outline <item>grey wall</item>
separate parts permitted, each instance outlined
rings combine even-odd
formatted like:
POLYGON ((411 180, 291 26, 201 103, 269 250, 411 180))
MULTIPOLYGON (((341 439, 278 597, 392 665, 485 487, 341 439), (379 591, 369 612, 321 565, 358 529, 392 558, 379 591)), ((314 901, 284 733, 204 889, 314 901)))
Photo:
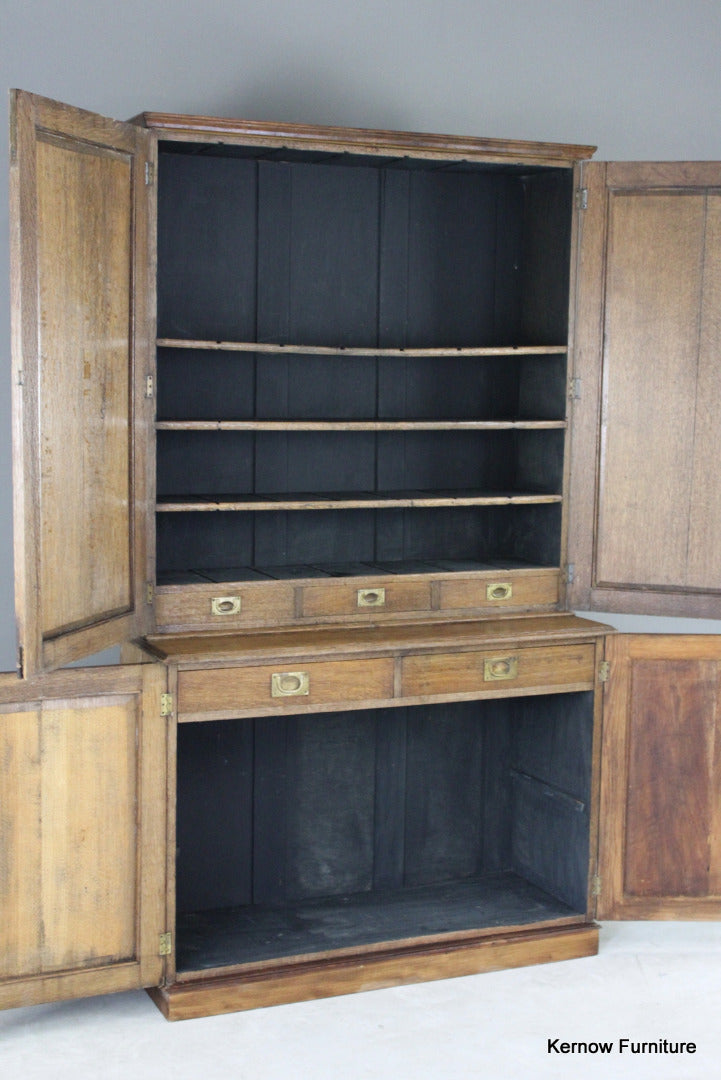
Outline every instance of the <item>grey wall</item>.
MULTIPOLYGON (((0 0, 0 87, 19 87, 117 118, 126 118, 144 110, 182 112, 567 142, 598 143, 600 159, 719 159, 721 104, 721 3, 717 0, 447 0, 265 0, 22 0, 0 0)), ((0 352, 7 375, 0 378, 0 670, 15 666, 12 584, 7 177, 7 132, 2 124, 0 180, 0 352)), ((622 628, 721 629, 721 624, 638 620, 622 628)))

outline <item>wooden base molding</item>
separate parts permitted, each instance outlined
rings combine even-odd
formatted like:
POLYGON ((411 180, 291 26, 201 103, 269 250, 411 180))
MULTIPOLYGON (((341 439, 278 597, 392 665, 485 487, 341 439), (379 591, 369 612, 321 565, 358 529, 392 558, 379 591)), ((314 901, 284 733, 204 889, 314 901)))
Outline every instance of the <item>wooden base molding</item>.
POLYGON ((148 990, 150 996, 168 1020, 181 1020, 378 989, 595 955, 598 951, 598 926, 592 922, 569 927, 511 933, 498 937, 485 937, 449 945, 415 946, 410 950, 392 949, 385 953, 373 953, 362 959, 358 957, 293 963, 284 968, 197 979, 148 990))

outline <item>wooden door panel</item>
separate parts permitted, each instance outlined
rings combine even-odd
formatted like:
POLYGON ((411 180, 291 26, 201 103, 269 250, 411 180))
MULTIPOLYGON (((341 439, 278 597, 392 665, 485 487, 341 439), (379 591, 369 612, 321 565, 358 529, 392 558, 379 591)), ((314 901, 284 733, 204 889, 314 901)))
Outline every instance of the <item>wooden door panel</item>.
POLYGON ((599 872, 601 883, 598 916, 612 918, 721 918, 721 636, 617 635, 606 643, 611 666, 604 710, 601 785, 599 872))
POLYGON ((13 100, 15 136, 11 153, 12 233, 12 280, 15 446, 16 594, 24 673, 33 674, 122 641, 148 628, 151 609, 146 600, 152 530, 149 495, 153 481, 149 436, 153 401, 145 396, 147 376, 152 373, 152 289, 150 280, 151 244, 145 167, 153 148, 147 132, 17 91, 13 100))
POLYGON ((160 717, 160 694, 165 686, 165 672, 159 665, 75 670, 37 682, 20 682, 11 676, 0 676, 0 749, 2 873, 0 877, 0 1005, 8 1006, 156 984, 163 971, 157 941, 165 929, 165 867, 167 742, 166 721, 160 717))
POLYGON ((589 208, 583 214, 574 369, 577 393, 573 411, 568 560, 574 567, 568 602, 575 608, 721 618, 721 494, 714 468, 717 422, 715 405, 721 392, 719 303, 721 299, 721 166, 710 163, 612 163, 585 166, 589 208))
POLYGON ((703 279, 702 259, 705 219, 705 199, 702 195, 652 194, 617 191, 609 197, 608 254, 604 338, 604 391, 602 415, 596 579, 598 587, 624 585, 631 587, 685 585, 694 444, 694 418, 698 317, 703 279), (664 272, 649 274, 649 265, 662 267, 664 272))

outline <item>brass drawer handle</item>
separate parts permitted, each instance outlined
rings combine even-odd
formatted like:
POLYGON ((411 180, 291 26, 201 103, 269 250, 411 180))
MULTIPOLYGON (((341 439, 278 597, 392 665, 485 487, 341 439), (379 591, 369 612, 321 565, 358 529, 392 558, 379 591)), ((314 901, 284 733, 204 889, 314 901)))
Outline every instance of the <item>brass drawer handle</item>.
POLYGON ((301 672, 293 672, 273 673, 271 677, 271 697, 304 696, 309 694, 309 672, 299 671, 301 672))
POLYGON ((511 582, 504 582, 502 583, 492 583, 487 586, 486 593, 487 600, 491 601, 498 600, 511 600, 513 593, 513 586, 511 582))
POLYGON ((386 589, 383 587, 374 589, 359 589, 357 593, 357 607, 381 607, 385 605, 386 599, 386 589))
POLYGON ((211 613, 214 615, 231 615, 238 614, 241 610, 241 597, 237 596, 232 596, 228 597, 215 597, 211 599, 211 613))
POLYGON ((512 679, 517 677, 518 671, 518 658, 514 656, 490 659, 484 660, 484 681, 495 681, 512 679))

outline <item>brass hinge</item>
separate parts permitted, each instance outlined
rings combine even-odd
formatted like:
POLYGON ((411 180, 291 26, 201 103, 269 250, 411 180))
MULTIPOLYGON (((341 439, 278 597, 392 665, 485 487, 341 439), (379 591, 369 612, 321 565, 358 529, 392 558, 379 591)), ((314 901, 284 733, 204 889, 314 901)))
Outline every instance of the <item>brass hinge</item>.
POLYGON ((601 661, 599 664, 598 674, 600 682, 605 683, 609 682, 610 672, 610 661, 601 661))
POLYGON ((166 932, 159 935, 159 950, 158 954, 161 956, 167 956, 172 954, 172 935, 170 932, 166 932))
POLYGON ((576 190, 576 205, 579 210, 586 210, 588 207, 588 188, 581 188, 576 190))
POLYGON ((569 387, 569 396, 571 400, 581 400, 581 377, 577 376, 573 376, 570 380, 569 387))
POLYGON ((145 185, 152 185, 154 178, 154 167, 151 162, 145 161, 145 185))
POLYGON ((592 897, 597 897, 601 895, 601 890, 602 886, 601 877, 598 875, 593 875, 591 882, 591 893, 592 897))
POLYGON ((173 695, 169 693, 162 693, 160 696, 160 716, 167 716, 172 714, 174 704, 173 699, 173 695))
POLYGON ((152 604, 154 599, 154 586, 152 582, 148 581, 146 585, 146 604, 152 604))
POLYGON ((148 399, 153 398, 154 394, 154 379, 152 374, 148 374, 150 375, 146 375, 145 396, 148 399))
POLYGON ((573 584, 575 579, 575 564, 571 563, 566 565, 563 577, 566 584, 573 584))

